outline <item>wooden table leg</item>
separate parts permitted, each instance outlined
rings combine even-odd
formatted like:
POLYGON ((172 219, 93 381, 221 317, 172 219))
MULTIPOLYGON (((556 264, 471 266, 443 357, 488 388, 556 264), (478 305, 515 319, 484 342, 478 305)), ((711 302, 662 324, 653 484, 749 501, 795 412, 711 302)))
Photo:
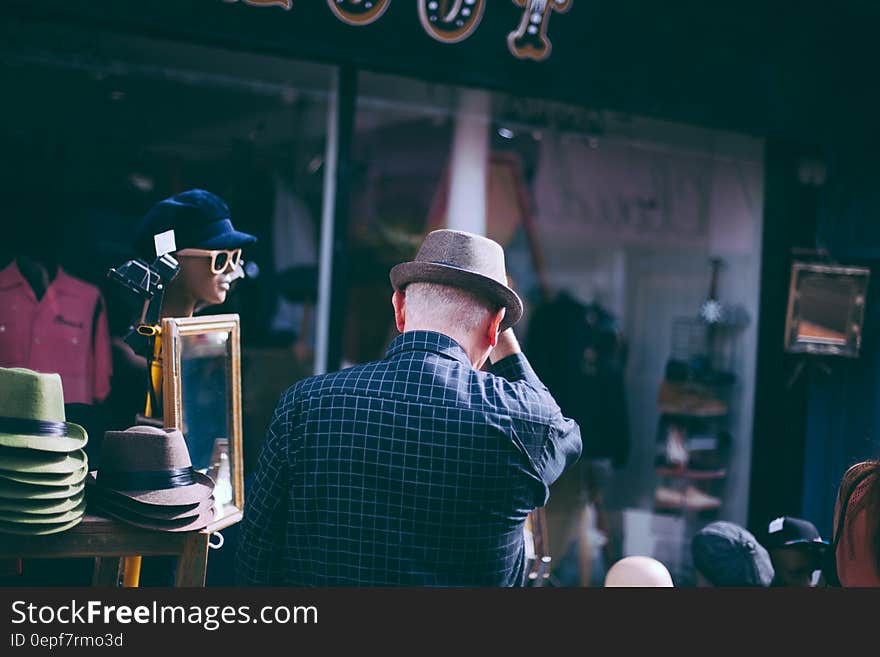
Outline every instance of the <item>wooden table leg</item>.
POLYGON ((121 557, 96 557, 95 562, 92 581, 92 585, 98 587, 117 587, 118 585, 120 567, 121 561, 121 557))
POLYGON ((191 532, 186 540, 183 552, 179 557, 175 577, 175 586, 182 587, 205 587, 208 545, 210 534, 203 532, 191 532))

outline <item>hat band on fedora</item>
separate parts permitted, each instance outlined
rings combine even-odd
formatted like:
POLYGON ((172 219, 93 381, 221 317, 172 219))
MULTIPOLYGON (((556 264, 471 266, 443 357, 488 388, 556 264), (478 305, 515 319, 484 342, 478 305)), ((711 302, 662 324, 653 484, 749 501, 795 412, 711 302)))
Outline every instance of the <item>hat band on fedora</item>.
POLYGON ((8 417, 0 416, 0 432, 10 434, 20 434, 38 436, 65 437, 69 435, 68 429, 66 423, 59 422, 8 417))
POLYGON ((472 271, 465 268, 458 264, 450 262, 444 261, 424 261, 430 264, 435 264, 447 266, 464 271, 472 271))
POLYGON ((187 486, 197 483, 192 466, 184 468, 152 471, 98 471, 97 480, 101 487, 123 490, 152 490, 187 486))

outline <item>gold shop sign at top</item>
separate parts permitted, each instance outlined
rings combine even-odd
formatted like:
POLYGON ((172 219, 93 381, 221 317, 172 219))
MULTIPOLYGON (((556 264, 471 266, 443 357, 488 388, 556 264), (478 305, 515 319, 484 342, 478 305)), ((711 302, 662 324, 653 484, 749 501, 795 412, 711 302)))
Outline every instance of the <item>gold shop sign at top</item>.
MULTIPOLYGON (((487 2, 483 0, 416 0, 421 24, 426 33, 434 39, 443 43, 457 43, 466 39, 474 33, 481 22, 487 2)), ((553 12, 566 13, 570 8, 574 0, 511 0, 523 10, 518 27, 507 35, 508 50, 517 58, 541 61, 550 57, 552 45, 547 35, 549 19, 553 12)), ((350 25, 363 26, 374 22, 380 18, 390 6, 391 0, 327 0, 328 7, 338 19, 350 25)), ((290 10, 294 0, 241 0, 247 4, 257 6, 275 6, 290 10)), ((235 2, 239 0, 223 0, 227 2, 235 2)))

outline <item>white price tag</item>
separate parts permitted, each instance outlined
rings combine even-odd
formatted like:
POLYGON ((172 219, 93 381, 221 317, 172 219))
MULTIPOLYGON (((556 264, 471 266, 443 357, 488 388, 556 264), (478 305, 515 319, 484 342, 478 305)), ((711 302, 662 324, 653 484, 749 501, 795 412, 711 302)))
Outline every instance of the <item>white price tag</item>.
POLYGON ((768 533, 774 533, 782 530, 784 523, 784 518, 781 517, 776 519, 771 522, 768 529, 768 533))
POLYGON ((175 234, 173 229, 154 235, 154 241, 157 257, 160 257, 168 253, 176 251, 176 247, 175 234))

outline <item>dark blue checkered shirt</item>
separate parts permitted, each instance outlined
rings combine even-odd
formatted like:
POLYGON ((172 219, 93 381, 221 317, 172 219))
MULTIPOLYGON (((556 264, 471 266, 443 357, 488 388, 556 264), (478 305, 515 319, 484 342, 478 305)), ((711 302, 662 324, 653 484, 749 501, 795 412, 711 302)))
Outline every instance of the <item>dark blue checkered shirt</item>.
POLYGON ((474 369, 465 352, 454 340, 437 332, 410 331, 394 339, 383 360, 300 381, 282 395, 270 424, 247 500, 237 554, 237 582, 246 585, 335 586, 374 585, 472 586, 521 585, 525 578, 524 521, 531 510, 546 503, 550 484, 579 457, 582 447, 579 426, 565 417, 522 353, 496 362, 488 373, 474 369))

